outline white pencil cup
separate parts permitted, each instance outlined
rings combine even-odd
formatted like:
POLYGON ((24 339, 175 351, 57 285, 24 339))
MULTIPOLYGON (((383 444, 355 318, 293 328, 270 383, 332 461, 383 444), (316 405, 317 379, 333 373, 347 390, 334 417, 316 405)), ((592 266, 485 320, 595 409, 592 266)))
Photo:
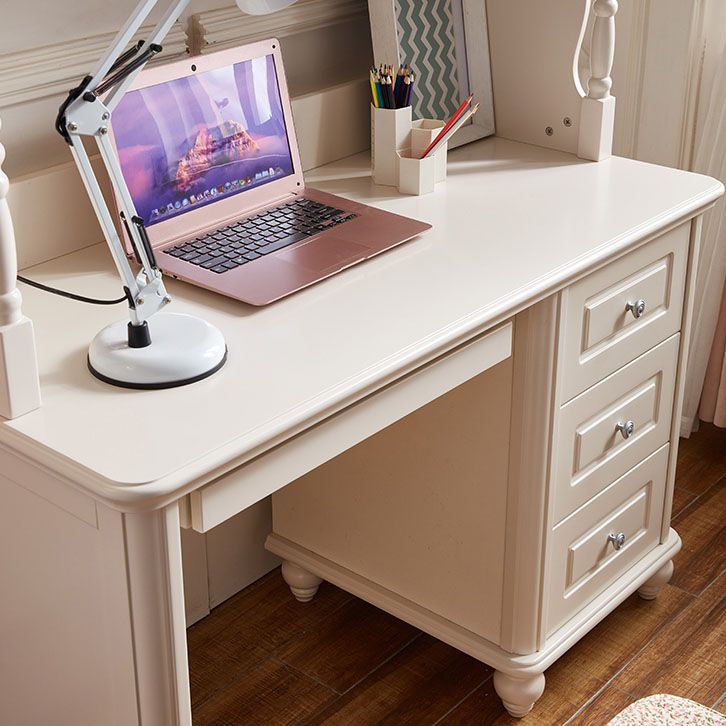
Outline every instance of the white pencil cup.
MULTIPOLYGON (((420 157, 440 132, 445 125, 444 121, 433 119, 422 119, 413 121, 411 133, 411 155, 415 157, 420 157)), ((447 163, 447 143, 438 150, 434 156, 436 160, 436 182, 445 181, 446 177, 447 163)))
POLYGON ((406 149, 410 146, 410 138, 412 126, 412 111, 410 106, 398 109, 377 108, 371 105, 371 138, 372 172, 373 179, 376 184, 398 186, 399 167, 397 152, 406 149))
POLYGON ((437 160, 435 156, 430 156, 423 159, 418 158, 418 154, 413 154, 409 148, 408 150, 397 152, 399 171, 398 189, 400 193, 419 195, 433 192, 436 181, 437 160))

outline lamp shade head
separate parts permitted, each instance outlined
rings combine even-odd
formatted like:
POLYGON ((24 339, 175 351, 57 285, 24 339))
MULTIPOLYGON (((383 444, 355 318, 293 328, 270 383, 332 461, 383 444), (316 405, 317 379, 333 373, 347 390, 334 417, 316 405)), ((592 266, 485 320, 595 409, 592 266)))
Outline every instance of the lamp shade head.
POLYGON ((266 15, 286 8, 293 4, 296 0, 236 0, 237 6, 244 12, 251 15, 266 15))

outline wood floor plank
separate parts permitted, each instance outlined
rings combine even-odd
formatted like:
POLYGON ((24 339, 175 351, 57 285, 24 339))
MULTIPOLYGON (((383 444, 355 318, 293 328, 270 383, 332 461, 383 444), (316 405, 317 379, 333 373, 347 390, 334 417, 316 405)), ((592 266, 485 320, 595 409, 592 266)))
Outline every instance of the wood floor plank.
POLYGON ((310 720, 310 724, 370 726, 409 724, 425 725, 435 723, 458 703, 491 676, 491 669, 474 659, 427 635, 422 635, 347 694, 310 720))
POLYGON ((638 698, 657 693, 667 693, 687 698, 706 705, 714 704, 726 689, 726 576, 723 576, 658 633, 642 652, 614 679, 612 684, 638 698))
POLYGON ((608 723, 612 718, 637 699, 617 688, 610 686, 604 690, 601 694, 580 713, 567 722, 566 726, 601 726, 608 723))
MULTIPOLYGON (((468 723, 541 725, 546 726, 559 726, 571 718, 588 699, 599 690, 647 644, 656 632, 686 606, 694 598, 674 587, 666 586, 656 600, 647 602, 634 595, 629 598, 568 651, 545 672, 546 686, 544 693, 529 715, 519 720, 511 718, 501 709, 493 720, 468 723)), ((463 724, 476 713, 477 705, 465 701, 443 721, 444 725, 463 724)), ((471 696, 488 715, 496 709, 490 702, 493 696, 478 693, 471 696)))
POLYGON ((726 560, 726 477, 717 483, 673 520, 673 526, 679 534, 683 542, 682 549, 674 559, 675 570, 672 583, 685 590, 694 594, 699 594, 721 574, 726 560))
POLYGON ((278 659, 321 682, 339 693, 343 693, 374 670, 420 634, 416 628, 361 600, 354 598, 329 615, 308 628, 299 630, 297 636, 275 652, 278 659))
POLYGON ((211 614, 187 630, 192 701, 196 706, 214 693, 237 681, 300 632, 327 618, 340 607, 353 599, 351 595, 327 583, 323 583, 312 603, 299 603, 292 595, 277 569, 213 610, 211 614))
POLYGON ((684 489, 675 487, 674 491, 672 507, 671 520, 672 521, 687 507, 697 499, 698 495, 692 493, 684 489))
POLYGON ((475 724, 483 726, 500 722, 509 718, 494 688, 492 679, 490 677, 485 683, 436 724, 436 726, 471 726, 475 724))
POLYGON ((699 430, 686 439, 680 439, 675 484, 676 488, 681 488, 695 494, 701 494, 726 475, 726 429, 716 427, 712 424, 706 423, 701 423, 699 430))
POLYGON ((338 697, 332 690, 270 657, 236 682, 234 688, 227 688, 208 699, 193 711, 194 726, 272 726, 285 726, 298 723, 338 697))
MULTIPOLYGON (((493 688, 490 669, 465 655, 413 629, 324 582, 312 603, 302 604, 294 600, 277 570, 216 608, 211 615, 188 629, 189 652, 195 726, 254 724, 417 724, 471 725, 512 724, 493 688), (335 690, 351 689, 340 697, 335 690), (405 646, 406 636, 416 638, 405 646)), ((571 726, 600 726, 635 698, 661 691, 687 696, 726 713, 725 663, 720 653, 726 652, 723 579, 713 583, 726 556, 724 540, 724 491, 726 471, 726 432, 706 424, 690 440, 681 442, 673 510, 675 527, 685 541, 672 583, 651 603, 632 596, 547 671, 547 689, 530 716, 518 722, 525 726, 559 726, 571 718, 571 726), (578 710, 602 688, 602 693, 575 717, 578 710)))

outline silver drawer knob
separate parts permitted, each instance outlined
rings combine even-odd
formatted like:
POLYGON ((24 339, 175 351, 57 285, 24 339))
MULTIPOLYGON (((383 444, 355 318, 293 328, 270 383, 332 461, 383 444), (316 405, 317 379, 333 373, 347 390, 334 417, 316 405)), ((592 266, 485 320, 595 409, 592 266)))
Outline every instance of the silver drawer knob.
POLYGON ((624 546, 626 539, 626 535, 622 532, 616 534, 610 533, 608 536, 608 542, 612 543, 615 550, 620 550, 624 546))
POLYGON ((616 424, 616 430, 620 432, 623 438, 627 440, 633 433, 635 426, 633 420, 628 420, 624 422, 622 420, 616 424))
POLYGON ((644 299, 639 299, 634 302, 627 302, 625 307, 626 311, 631 312, 634 318, 638 319, 645 313, 646 307, 646 303, 644 299))

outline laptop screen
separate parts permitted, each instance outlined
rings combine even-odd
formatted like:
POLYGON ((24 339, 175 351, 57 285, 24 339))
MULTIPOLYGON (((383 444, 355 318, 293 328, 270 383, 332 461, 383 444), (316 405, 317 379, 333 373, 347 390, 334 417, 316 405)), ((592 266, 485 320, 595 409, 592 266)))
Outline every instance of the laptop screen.
POLYGON ((123 98, 113 114, 113 131, 122 171, 139 215, 147 227, 218 200, 293 174, 293 166, 273 57, 268 55, 129 92, 123 98))

